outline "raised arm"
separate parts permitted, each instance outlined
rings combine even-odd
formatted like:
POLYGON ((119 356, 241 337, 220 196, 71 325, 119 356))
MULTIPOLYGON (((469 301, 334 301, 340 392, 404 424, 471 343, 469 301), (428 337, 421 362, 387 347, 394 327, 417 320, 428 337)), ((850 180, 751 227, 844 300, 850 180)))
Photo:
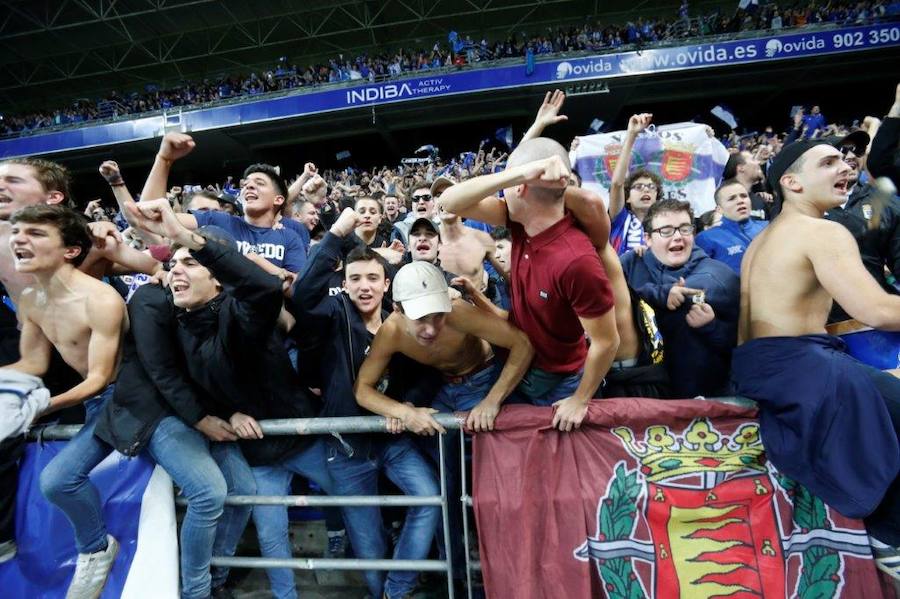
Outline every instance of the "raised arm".
POLYGON ((465 425, 477 432, 493 430, 494 421, 502 403, 518 385, 529 366, 534 355, 534 350, 526 334, 505 320, 460 300, 455 300, 447 324, 462 332, 488 341, 491 345, 509 349, 509 355, 497 380, 484 398, 470 413, 465 425))
POLYGON ((381 327, 376 335, 368 354, 359 371, 354 387, 354 393, 359 406, 371 412, 390 418, 400 419, 406 429, 417 434, 431 435, 446 432, 442 426, 436 422, 432 415, 438 411, 432 408, 418 408, 400 403, 377 390, 378 383, 388 365, 397 345, 396 335, 401 334, 393 321, 389 319, 381 327))
POLYGON ((168 177, 174 162, 188 155, 195 148, 195 143, 189 135, 172 132, 164 136, 150 172, 141 193, 141 198, 151 200, 165 197, 168 177))
POLYGON ((292 182, 288 188, 288 194, 286 199, 286 203, 288 206, 295 200, 300 197, 302 188, 317 172, 316 165, 310 162, 305 164, 303 173, 292 182))
POLYGON ((540 137, 545 128, 551 125, 566 121, 568 117, 564 115, 558 115, 565 99, 565 94, 560 90, 555 90, 552 92, 547 92, 543 102, 538 111, 534 121, 521 140, 523 142, 529 139, 540 137))
POLYGON ((900 84, 897 84, 895 100, 884 120, 876 134, 872 136, 867 164, 867 168, 873 177, 885 176, 891 179, 896 186, 900 188, 900 158, 898 158, 898 140, 900 140, 900 84))
MULTIPOLYGON (((112 192, 117 204, 120 213, 128 220, 128 214, 124 207, 135 202, 123 178, 118 165, 115 161, 104 161, 100 167, 100 174, 110 186, 112 192)), ((146 244, 161 244, 165 242, 159 237, 146 232, 137 232, 146 244)))
MULTIPOLYGON (((166 244, 165 238, 151 232, 140 224, 147 224, 140 217, 139 213, 135 212, 134 208, 136 204, 125 183, 118 165, 115 161, 104 161, 100 167, 100 173, 110 186, 117 203, 120 212, 129 224, 141 237, 147 244, 166 244)), ((185 213, 179 213, 178 218, 183 225, 191 229, 197 228, 197 223, 193 215, 185 213)), ((164 193, 160 197, 166 197, 164 193)), ((165 187, 165 180, 162 186, 165 187)))
POLYGON ((507 224, 508 214, 506 202, 493 195, 503 189, 520 185, 530 185, 563 189, 567 185, 570 171, 558 156, 552 156, 545 159, 538 160, 506 169, 502 172, 472 178, 450 187, 444 191, 438 201, 445 210, 467 218, 471 218, 497 226, 507 224))
POLYGON ((640 113, 630 117, 621 151, 612 174, 609 193, 609 215, 612 220, 624 209, 626 194, 624 187, 629 171, 633 146, 640 132, 646 129, 652 121, 652 113, 640 113))

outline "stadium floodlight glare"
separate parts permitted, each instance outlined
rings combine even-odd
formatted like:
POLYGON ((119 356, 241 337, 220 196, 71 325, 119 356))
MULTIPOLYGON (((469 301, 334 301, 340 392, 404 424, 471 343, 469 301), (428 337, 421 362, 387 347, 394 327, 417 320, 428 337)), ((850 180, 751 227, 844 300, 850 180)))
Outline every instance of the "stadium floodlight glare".
POLYGON ((578 96, 610 93, 610 89, 608 83, 605 81, 593 80, 594 81, 575 82, 570 84, 565 87, 565 92, 566 96, 578 96))

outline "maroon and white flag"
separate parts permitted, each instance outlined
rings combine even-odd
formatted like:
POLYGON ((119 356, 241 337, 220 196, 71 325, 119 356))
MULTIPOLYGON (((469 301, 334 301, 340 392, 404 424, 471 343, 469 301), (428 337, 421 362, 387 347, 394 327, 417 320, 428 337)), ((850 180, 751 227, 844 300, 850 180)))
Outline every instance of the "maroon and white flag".
POLYGON ((673 598, 868 598, 894 596, 876 572, 863 522, 844 518, 767 462, 753 410, 702 400, 607 399, 593 402, 579 431, 564 434, 550 427, 552 409, 510 405, 499 415, 494 432, 475 436, 473 458, 474 499, 485 588, 490 599, 673 598))

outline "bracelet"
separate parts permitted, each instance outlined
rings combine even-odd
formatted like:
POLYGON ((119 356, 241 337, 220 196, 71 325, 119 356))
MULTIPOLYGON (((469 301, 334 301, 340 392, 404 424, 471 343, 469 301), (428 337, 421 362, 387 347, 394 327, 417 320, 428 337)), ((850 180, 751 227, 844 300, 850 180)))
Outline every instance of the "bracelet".
POLYGON ((123 186, 125 185, 124 181, 120 174, 113 177, 106 178, 107 183, 112 187, 123 186))

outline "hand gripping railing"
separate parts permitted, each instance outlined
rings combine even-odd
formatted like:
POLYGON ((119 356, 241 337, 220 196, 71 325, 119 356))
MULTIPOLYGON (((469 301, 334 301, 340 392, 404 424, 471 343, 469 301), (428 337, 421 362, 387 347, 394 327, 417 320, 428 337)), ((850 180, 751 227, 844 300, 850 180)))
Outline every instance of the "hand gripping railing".
MULTIPOLYGON (((235 557, 213 557, 210 565, 222 567, 263 568, 286 568, 306 570, 397 570, 445 572, 447 579, 447 591, 449 599, 454 599, 453 570, 449 525, 449 504, 444 463, 445 445, 444 435, 438 435, 440 496, 227 496, 225 505, 270 505, 324 507, 397 506, 403 507, 424 506, 436 506, 441 508, 443 527, 443 540, 446 560, 347 559, 235 557)), ((388 433, 385 417, 373 416, 354 417, 264 420, 258 422, 265 435, 310 435, 366 433, 388 433)), ((64 440, 72 438, 80 429, 82 425, 54 425, 33 430, 32 436, 45 440, 64 440)), ((453 414, 433 414, 434 419, 447 430, 460 430, 461 447, 465 447, 461 418, 453 414)), ((465 478, 465 454, 463 450, 461 475, 465 478)), ((186 500, 179 498, 176 503, 186 506, 186 500)), ((468 538, 465 542, 468 566, 468 538)), ((468 592, 471 598, 471 584, 468 592)))
MULTIPOLYGON (((446 572, 448 599, 454 599, 452 555, 449 526, 449 503, 444 463, 445 445, 444 435, 438 435, 439 458, 440 496, 228 496, 225 501, 226 505, 275 505, 312 507, 411 506, 440 506, 442 514, 445 560, 341 559, 299 558, 213 557, 211 565, 222 567, 265 568, 286 568, 308 570, 405 570, 446 572)), ((258 421, 264 435, 310 435, 366 433, 387 433, 387 419, 377 416, 266 420, 258 421)), ((467 597, 472 598, 472 572, 481 570, 480 562, 471 560, 468 510, 472 508, 473 500, 468 494, 465 437, 462 428, 463 418, 458 414, 433 414, 434 419, 447 430, 459 430, 461 469, 461 501, 466 569, 467 597)), ((33 430, 31 436, 46 440, 68 440, 79 431, 82 425, 53 425, 33 430)), ((743 407, 753 407, 755 403, 743 397, 720 397, 708 399, 743 407)), ((176 503, 186 506, 186 500, 179 498, 176 503)))

